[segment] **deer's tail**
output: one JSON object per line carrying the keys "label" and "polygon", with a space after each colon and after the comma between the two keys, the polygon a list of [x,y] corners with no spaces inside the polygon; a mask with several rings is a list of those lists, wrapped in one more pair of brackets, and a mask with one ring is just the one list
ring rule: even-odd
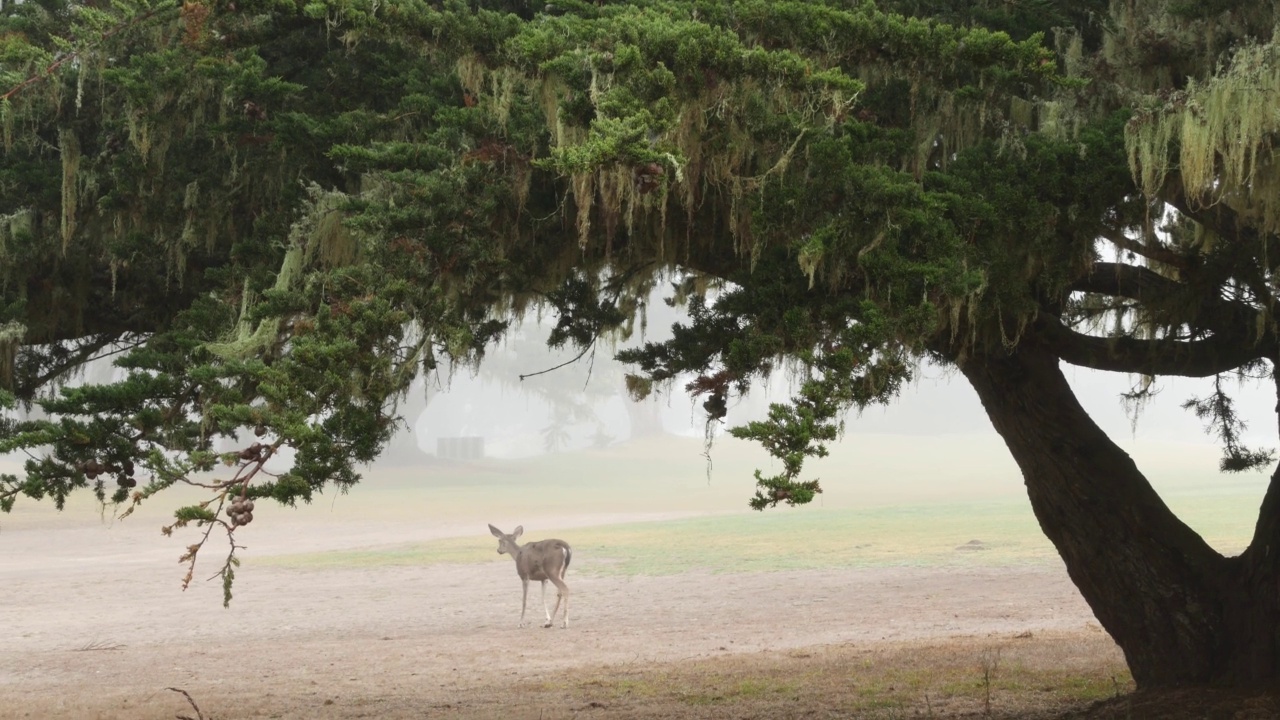
{"label": "deer's tail", "polygon": [[[563,568],[566,572],[571,562],[572,554],[572,550],[568,544],[562,544],[562,548],[565,554],[565,558]],[[562,574],[563,577],[563,571]]]}

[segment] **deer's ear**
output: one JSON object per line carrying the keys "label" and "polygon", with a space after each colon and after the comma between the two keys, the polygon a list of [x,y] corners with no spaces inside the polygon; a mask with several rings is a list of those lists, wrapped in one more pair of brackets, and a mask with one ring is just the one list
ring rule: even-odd
{"label": "deer's ear", "polygon": [[488,526],[493,536],[500,538],[503,537],[503,533],[497,528],[490,523]]}
{"label": "deer's ear", "polygon": [[517,538],[522,535],[523,531],[522,525],[516,527],[512,534],[512,538]]}

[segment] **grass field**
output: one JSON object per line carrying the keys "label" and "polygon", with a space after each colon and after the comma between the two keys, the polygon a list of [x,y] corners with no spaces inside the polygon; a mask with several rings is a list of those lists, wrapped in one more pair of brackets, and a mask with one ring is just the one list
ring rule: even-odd
{"label": "grass field", "polygon": [[[1053,561],[1057,554],[1040,530],[1025,498],[1008,498],[976,502],[878,506],[866,508],[785,508],[764,512],[732,512],[672,520],[605,525],[584,529],[541,528],[529,537],[570,536],[579,560],[578,570],[587,574],[660,575],[699,570],[715,572],[765,571],[897,565],[999,565]],[[480,531],[476,534],[404,545],[333,552],[284,555],[251,560],[275,565],[322,568],[494,561],[493,541]],[[1210,542],[1225,552],[1237,552],[1245,545],[1251,528],[1246,520],[1254,511],[1252,493],[1227,487],[1214,494],[1199,490],[1167,493],[1169,504]]]}
{"label": "grass field", "polygon": [[[702,569],[714,572],[764,571],[890,565],[936,565],[950,562],[1003,563],[1044,561],[1054,555],[1028,511],[1014,502],[989,502],[966,505],[892,506],[863,510],[808,508],[759,513],[743,512],[661,521],[618,524],[568,530],[546,528],[537,537],[556,535],[572,536],[576,558],[591,558],[580,566],[582,573],[662,575]],[[276,556],[253,561],[300,567],[374,566],[378,565],[486,562],[495,559],[491,539],[480,534],[384,548]],[[976,539],[980,546],[967,544]]]}
{"label": "grass field", "polygon": [[[439,463],[420,468],[380,469],[347,496],[323,499],[302,512],[324,512],[329,502],[346,515],[421,519],[425,526],[473,522],[476,533],[396,546],[246,559],[294,568],[485,562],[497,560],[483,523],[524,523],[528,539],[561,536],[573,543],[579,572],[602,574],[669,574],[695,570],[721,572],[904,565],[999,564],[1054,561],[1057,555],[1037,525],[1015,467],[956,467],[939,476],[939,458],[909,460],[914,439],[886,436],[850,439],[876,448],[842,448],[813,468],[827,490],[811,506],[755,512],[744,509],[753,490],[752,469],[769,467],[769,458],[753,444],[722,438],[713,448],[710,475],[700,441],[685,439],[635,442],[606,450],[568,453],[518,461],[486,461],[469,464]],[[1169,506],[1218,550],[1233,555],[1246,545],[1256,517],[1262,478],[1213,476],[1157,486]],[[637,513],[685,513],[700,517],[626,524],[599,524],[589,530],[561,527],[530,518],[582,515],[633,515]],[[987,440],[953,436],[928,441],[940,455]]]}
{"label": "grass field", "polygon": [[[318,496],[313,504],[293,509],[264,505],[260,523],[268,528],[279,519],[330,522],[382,520],[421,523],[425,542],[307,554],[246,555],[245,562],[304,568],[488,562],[497,560],[484,523],[525,524],[528,540],[560,535],[574,544],[576,571],[590,574],[657,575],[699,570],[723,572],[906,565],[1052,563],[1057,555],[1038,527],[1015,469],[959,468],[938,480],[937,460],[901,461],[902,471],[893,476],[885,469],[910,449],[908,439],[884,437],[873,440],[880,454],[842,449],[813,468],[827,490],[810,506],[754,512],[744,509],[752,488],[751,470],[770,465],[762,450],[748,443],[722,438],[713,449],[710,475],[699,440],[669,438],[629,443],[620,447],[512,461],[434,463],[402,468],[375,468],[348,494]],[[1260,478],[1208,476],[1203,481],[1157,486],[1169,506],[1219,551],[1238,554],[1251,534],[1261,494]],[[69,524],[101,521],[102,512],[87,492],[75,495],[59,519],[51,503],[19,502],[16,512],[0,520],[5,528],[52,521]],[[197,488],[177,488],[152,499],[126,523],[135,526],[168,521],[172,507],[204,497]],[[609,525],[610,519],[646,513],[697,517]],[[557,526],[555,518],[597,516],[591,529]],[[964,438],[929,440],[943,449],[982,442]],[[472,533],[446,538],[439,528],[475,527]]]}

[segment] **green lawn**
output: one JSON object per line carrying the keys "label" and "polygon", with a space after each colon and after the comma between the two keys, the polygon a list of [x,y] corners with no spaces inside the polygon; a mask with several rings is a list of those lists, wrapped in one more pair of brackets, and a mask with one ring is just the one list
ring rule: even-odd
{"label": "green lawn", "polygon": [[[586,574],[659,575],[698,570],[717,572],[882,566],[997,565],[1054,561],[1055,552],[1038,527],[1025,498],[1012,497],[974,502],[949,502],[855,508],[781,508],[761,513],[742,511],[671,520],[571,528],[541,528],[529,539],[556,536],[570,540],[576,554],[575,571]],[[249,562],[301,568],[325,568],[497,561],[493,539],[479,531],[474,535],[389,547],[253,558]],[[1166,491],[1168,504],[1215,546],[1226,552],[1237,552],[1247,541],[1255,511],[1253,492],[1231,486]],[[472,484],[470,493],[482,493],[484,488]]]}
{"label": "green lawn", "polygon": [[[586,574],[659,575],[698,570],[723,571],[759,571],[887,565],[992,564],[1045,561],[1053,557],[1053,550],[1024,506],[1015,502],[876,508],[864,510],[808,508],[760,513],[745,512],[665,521],[632,523],[560,530],[552,528],[538,535],[570,538],[578,560],[576,570]],[[384,565],[482,562],[495,559],[495,544],[490,537],[479,534],[386,548],[278,556],[251,560],[276,565],[317,568],[361,567]],[[981,541],[983,549],[970,551],[955,550],[973,540]]]}

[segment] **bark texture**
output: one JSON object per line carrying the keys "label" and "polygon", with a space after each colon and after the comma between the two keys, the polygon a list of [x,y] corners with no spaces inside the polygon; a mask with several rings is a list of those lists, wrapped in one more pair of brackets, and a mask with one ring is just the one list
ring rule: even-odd
{"label": "bark texture", "polygon": [[1170,511],[1129,456],[1101,430],[1080,405],[1060,369],[1058,356],[1032,342],[1024,342],[1014,351],[971,356],[960,363],[961,370],[977,392],[997,432],[1002,436],[1022,471],[1035,516],[1066,564],[1067,570],[1104,627],[1122,648],[1137,684],[1143,688],[1204,683],[1246,684],[1277,682],[1280,618],[1275,557],[1280,550],[1280,500],[1275,477],[1264,501],[1255,541],[1241,557],[1224,558]]}

